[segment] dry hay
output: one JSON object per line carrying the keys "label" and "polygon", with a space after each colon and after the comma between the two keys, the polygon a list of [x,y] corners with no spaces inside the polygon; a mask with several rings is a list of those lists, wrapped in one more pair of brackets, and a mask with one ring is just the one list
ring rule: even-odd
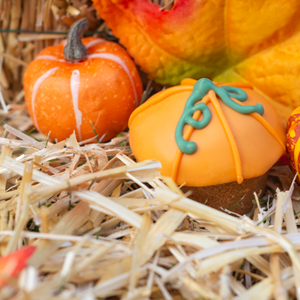
{"label": "dry hay", "polygon": [[2,145],[0,175],[0,245],[1,255],[10,253],[25,245],[37,245],[36,250],[18,280],[12,280],[0,293],[0,299],[217,299],[262,299],[296,297],[299,286],[300,264],[298,252],[300,248],[300,237],[297,227],[300,208],[298,187],[293,191],[280,192],[277,188],[276,197],[270,196],[272,189],[279,185],[285,188],[292,184],[292,176],[286,166],[277,166],[271,170],[268,190],[264,197],[254,200],[254,211],[248,216],[238,216],[215,210],[207,206],[188,199],[169,178],[160,178],[158,170],[161,164],[151,160],[137,163],[132,159],[127,132],[105,144],[78,144],[74,134],[68,140],[58,143],[37,140],[8,125],[3,125],[8,137],[0,139]]}
{"label": "dry hay", "polygon": [[[32,123],[23,104],[22,76],[27,65],[43,47],[57,42],[65,35],[25,32],[5,33],[0,34],[0,57],[4,61],[0,74],[0,99],[2,106],[0,124],[0,250],[1,256],[12,252],[26,245],[36,245],[37,249],[19,278],[9,280],[8,285],[0,290],[0,299],[145,299],[291,299],[300,298],[300,236],[297,232],[300,194],[297,184],[293,192],[293,177],[287,166],[274,166],[270,172],[267,192],[259,198],[255,194],[252,212],[247,216],[237,216],[228,210],[221,212],[187,198],[170,179],[159,177],[159,163],[152,161],[136,163],[129,147],[127,132],[107,143],[103,144],[96,143],[96,137],[90,144],[78,143],[74,135],[64,142],[56,143],[31,130]],[[88,18],[93,30],[110,32],[103,21],[94,17],[89,1],[81,0],[69,2],[64,0],[42,1],[0,0],[0,20],[2,29],[56,30],[64,31],[73,20],[83,15]],[[170,9],[172,0],[152,0],[164,9]],[[146,95],[152,89],[149,82]]]}

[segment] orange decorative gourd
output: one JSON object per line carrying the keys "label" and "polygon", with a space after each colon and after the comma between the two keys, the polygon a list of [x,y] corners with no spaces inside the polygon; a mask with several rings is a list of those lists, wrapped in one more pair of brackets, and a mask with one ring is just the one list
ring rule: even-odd
{"label": "orange decorative gourd", "polygon": [[296,174],[298,174],[297,180],[300,182],[300,178],[299,174],[300,168],[300,118],[300,106],[293,111],[288,120],[286,131],[287,133],[287,140],[286,145],[288,158],[293,171]]}
{"label": "orange decorative gourd", "polygon": [[[198,81],[187,79],[182,81],[181,85],[167,89],[155,95],[134,111],[129,120],[129,139],[132,150],[138,161],[149,159],[158,159],[162,164],[161,174],[165,176],[171,176],[178,185],[184,184],[188,186],[199,187],[217,185],[233,182],[241,184],[244,180],[260,176],[266,173],[285,151],[285,135],[277,114],[267,100],[262,96],[253,90],[252,86],[246,83],[213,83],[206,79]],[[202,95],[203,90],[197,89],[202,83],[208,87],[206,92]],[[180,147],[176,134],[182,135],[181,141],[187,144]],[[193,99],[194,106],[187,103]],[[196,147],[189,149],[194,143]],[[186,147],[187,154],[183,152]],[[225,94],[224,99],[220,96]]]}
{"label": "orange decorative gourd", "polygon": [[56,46],[48,47],[41,51],[35,60],[31,62],[26,71],[24,81],[25,98],[30,115],[36,128],[41,132],[46,135],[51,131],[50,137],[62,140],[70,136],[74,130],[79,141],[95,137],[94,128],[101,141],[107,141],[126,128],[130,114],[140,103],[142,92],[142,87],[140,78],[134,63],[123,48],[115,43],[92,37],[81,39],[82,32],[87,26],[86,19],[81,19],[71,27],[67,43],[63,42]]}

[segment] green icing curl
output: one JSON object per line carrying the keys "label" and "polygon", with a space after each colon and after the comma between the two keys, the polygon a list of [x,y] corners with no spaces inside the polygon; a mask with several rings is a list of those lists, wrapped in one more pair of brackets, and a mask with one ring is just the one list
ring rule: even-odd
{"label": "green icing curl", "polygon": [[[187,123],[196,129],[201,129],[207,126],[211,119],[211,112],[205,103],[196,103],[202,100],[207,93],[212,90],[218,95],[223,103],[234,110],[242,114],[249,114],[255,112],[259,113],[261,116],[264,112],[264,107],[260,104],[245,106],[239,104],[233,101],[230,97],[231,97],[241,102],[247,101],[247,93],[241,89],[236,87],[228,86],[217,87],[208,79],[204,78],[197,81],[194,86],[193,90],[186,103],[182,114],[175,131],[175,137],[177,145],[182,152],[186,154],[192,154],[196,152],[197,146],[195,142],[187,141],[183,138],[183,128]],[[197,121],[192,118],[193,114],[199,110],[203,115],[202,121]]]}

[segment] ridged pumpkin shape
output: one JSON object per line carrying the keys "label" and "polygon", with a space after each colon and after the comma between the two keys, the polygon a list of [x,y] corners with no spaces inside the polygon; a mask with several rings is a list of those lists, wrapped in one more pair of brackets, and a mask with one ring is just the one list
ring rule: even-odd
{"label": "ridged pumpkin shape", "polygon": [[75,130],[77,138],[80,141],[94,137],[93,125],[100,141],[107,141],[126,128],[130,114],[140,103],[142,92],[142,85],[135,65],[124,49],[115,43],[96,38],[85,38],[81,40],[88,51],[88,57],[84,61],[73,63],[66,61],[63,55],[65,41],[56,46],[47,47],[31,62],[26,71],[24,81],[25,100],[31,117],[36,128],[46,136],[51,131],[50,138],[61,140],[68,138]]}
{"label": "ridged pumpkin shape", "polygon": [[[149,159],[159,160],[162,164],[161,174],[165,176],[171,176],[177,184],[197,187],[215,185],[237,181],[239,184],[245,179],[261,176],[266,173],[285,151],[285,134],[277,114],[269,103],[248,84],[238,83],[225,84],[214,83],[218,86],[237,86],[247,93],[247,100],[243,102],[243,106],[262,104],[264,111],[263,115],[256,113],[242,114],[225,105],[211,89],[199,103],[205,103],[211,112],[211,119],[207,126],[201,129],[195,129],[189,125],[185,125],[183,135],[184,140],[196,142],[197,148],[195,154],[185,154],[180,151],[175,140],[175,130],[183,112],[187,99],[191,94],[196,80],[183,80],[181,85],[164,90],[150,98],[147,102],[134,111],[130,118],[129,123],[130,130],[129,137],[131,148],[138,161]],[[192,117],[196,120],[201,120],[201,114],[197,110]]]}

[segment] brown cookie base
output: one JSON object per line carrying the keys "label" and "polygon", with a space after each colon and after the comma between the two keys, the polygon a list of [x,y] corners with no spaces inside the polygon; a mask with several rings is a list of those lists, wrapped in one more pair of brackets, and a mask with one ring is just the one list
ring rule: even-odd
{"label": "brown cookie base", "polygon": [[233,182],[225,184],[204,187],[200,187],[184,186],[181,190],[185,193],[189,191],[194,192],[187,198],[203,203],[206,201],[206,205],[221,210],[221,206],[224,209],[229,209],[235,204],[242,198],[244,198],[230,210],[239,214],[243,214],[248,213],[252,209],[254,196],[253,193],[255,192],[258,194],[261,190],[263,193],[266,186],[268,174],[267,173],[261,176],[249,179],[244,180],[242,184],[238,184],[237,182]]}

